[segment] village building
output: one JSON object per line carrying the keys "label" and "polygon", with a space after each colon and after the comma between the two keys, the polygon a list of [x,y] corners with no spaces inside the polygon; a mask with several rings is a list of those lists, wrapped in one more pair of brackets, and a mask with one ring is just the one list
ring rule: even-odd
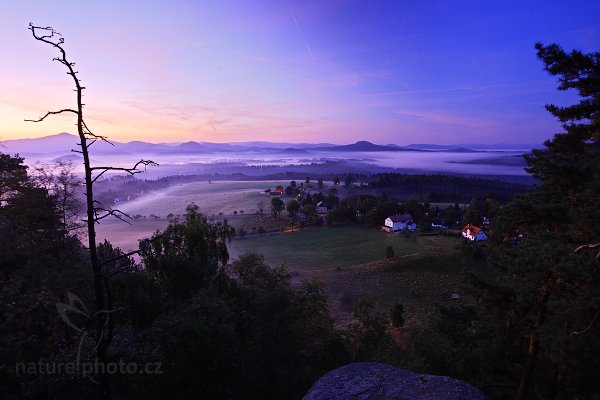
{"label": "village building", "polygon": [[329,210],[329,209],[326,202],[324,201],[319,201],[316,208],[317,214],[321,215],[325,215],[328,214]]}
{"label": "village building", "polygon": [[416,223],[415,223],[411,214],[404,214],[400,215],[396,215],[386,218],[384,225],[388,231],[416,231],[417,227]]}
{"label": "village building", "polygon": [[269,188],[262,192],[266,196],[283,196],[284,193],[283,190],[279,190],[279,189],[272,190]]}
{"label": "village building", "polygon": [[467,224],[462,230],[462,236],[467,239],[473,241],[484,241],[488,239],[488,237],[481,228],[478,227],[473,225]]}

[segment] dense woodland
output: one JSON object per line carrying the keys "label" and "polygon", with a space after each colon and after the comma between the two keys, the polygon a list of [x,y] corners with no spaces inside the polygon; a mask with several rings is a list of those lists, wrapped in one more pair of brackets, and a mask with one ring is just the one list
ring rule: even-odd
{"label": "dense woodland", "polygon": [[[564,131],[527,157],[528,169],[540,184],[500,208],[492,197],[466,188],[468,198],[481,197],[471,208],[482,207],[482,201],[494,210],[494,234],[486,247],[464,244],[465,286],[477,302],[439,309],[435,324],[429,333],[407,334],[401,347],[393,337],[390,315],[374,313],[368,301],[355,306],[355,325],[340,330],[334,326],[322,288],[315,280],[293,287],[288,270],[267,264],[259,254],[247,254],[230,261],[227,246],[235,231],[225,222],[210,222],[191,205],[185,216],[140,244],[138,263],[106,241],[96,247],[110,308],[96,310],[89,252],[77,237],[77,189],[68,173],[45,174],[28,169],[20,157],[0,153],[0,355],[0,398],[124,398],[299,399],[320,375],[351,361],[376,360],[425,373],[448,375],[475,384],[492,398],[576,399],[600,397],[600,332],[599,317],[600,179],[600,54],[565,53],[557,45],[537,45],[538,55],[551,75],[559,77],[560,90],[574,89],[582,100],[571,107],[546,106],[563,124]],[[104,361],[161,365],[156,374],[18,374],[17,363],[94,361],[99,338],[93,335],[100,311],[110,336]],[[349,220],[361,214],[408,211],[419,214],[426,205],[415,200],[401,203],[361,194],[338,200],[338,214],[352,207]],[[423,185],[423,194],[450,193],[455,178],[379,175],[370,184],[378,187]],[[401,325],[401,307],[397,307],[392,319]],[[68,317],[69,325],[57,312],[57,302]]]}

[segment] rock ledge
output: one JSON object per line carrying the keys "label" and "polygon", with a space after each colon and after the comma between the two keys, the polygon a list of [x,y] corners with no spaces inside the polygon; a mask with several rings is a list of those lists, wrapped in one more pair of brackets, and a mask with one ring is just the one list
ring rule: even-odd
{"label": "rock ledge", "polygon": [[444,376],[425,375],[379,363],[352,363],[331,371],[318,380],[303,398],[303,400],[421,400],[425,399],[432,400],[487,400],[486,396],[476,388],[467,383]]}

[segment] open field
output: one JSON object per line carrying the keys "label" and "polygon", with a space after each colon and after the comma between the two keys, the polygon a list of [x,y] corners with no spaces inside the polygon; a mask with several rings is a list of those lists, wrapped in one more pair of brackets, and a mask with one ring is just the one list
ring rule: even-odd
{"label": "open field", "polygon": [[[271,266],[287,265],[295,282],[316,277],[324,286],[330,308],[338,324],[345,325],[351,322],[353,305],[362,299],[368,299],[374,303],[376,311],[386,312],[396,301],[405,304],[407,326],[426,324],[431,316],[436,304],[463,301],[467,299],[456,300],[450,299],[451,293],[460,292],[461,255],[455,248],[461,239],[443,236],[406,236],[402,234],[387,234],[371,229],[350,226],[338,227],[309,228],[303,231],[272,236],[256,237],[234,240],[230,246],[232,259],[249,250],[263,254]],[[396,257],[392,259],[384,259],[387,245],[393,246]]]}
{"label": "open field", "polygon": [[163,218],[172,213],[176,215],[185,213],[186,206],[191,203],[197,204],[203,214],[210,216],[221,212],[225,215],[232,215],[234,211],[243,210],[245,214],[252,214],[258,211],[257,202],[265,201],[265,210],[268,214],[270,198],[258,193],[268,188],[274,189],[278,185],[285,187],[289,185],[289,181],[212,181],[209,185],[208,181],[176,185],[119,205],[119,209],[132,215],[147,215],[154,214]]}
{"label": "open field", "polygon": [[[289,181],[214,181],[210,183],[204,181],[177,185],[145,195],[138,199],[122,203],[114,207],[132,216],[139,215],[147,218],[130,219],[130,225],[117,219],[106,218],[97,228],[99,241],[106,239],[123,250],[128,251],[137,249],[138,240],[149,237],[157,230],[163,230],[169,223],[168,215],[183,216],[188,205],[194,203],[200,207],[200,211],[211,220],[226,219],[237,231],[242,228],[251,233],[260,226],[267,231],[278,231],[286,224],[287,218],[282,216],[279,220],[270,216],[270,197],[258,193],[268,188],[274,189],[278,185],[285,186],[289,185]],[[264,211],[262,216],[258,214],[258,202],[264,202]],[[234,211],[238,211],[237,215],[233,215]],[[158,218],[150,217],[152,214]],[[281,198],[285,202],[287,198]]]}
{"label": "open field", "polygon": [[[116,218],[107,218],[101,221],[96,228],[99,241],[108,240],[115,246],[119,247],[126,252],[136,250],[140,239],[149,238],[152,234],[158,230],[162,231],[168,225],[170,220],[166,218],[144,218],[128,219],[129,224]],[[228,223],[236,229],[236,233],[242,228],[251,234],[261,225],[266,232],[280,232],[281,228],[287,225],[288,219],[283,217],[279,218],[275,218],[268,214],[262,216],[253,214],[236,215],[232,215],[220,217],[207,216],[208,221],[218,221],[223,219],[227,219]],[[183,220],[183,215],[178,219]]]}
{"label": "open field", "polygon": [[108,218],[103,220],[96,227],[98,242],[102,242],[105,238],[115,246],[119,247],[125,252],[133,251],[138,249],[138,240],[151,237],[156,230],[163,230],[170,222],[166,219],[135,219],[129,220],[131,225],[115,218]]}
{"label": "open field", "polygon": [[306,228],[302,231],[288,232],[274,236],[255,236],[247,238],[234,240],[231,244],[230,251],[233,258],[244,252],[255,252],[263,254],[267,262],[274,266],[285,264],[290,270],[299,271],[317,271],[328,270],[372,262],[384,258],[387,245],[393,247],[395,255],[405,257],[412,255],[427,255],[443,253],[449,251],[456,243],[454,238],[434,237],[424,237],[413,234],[408,238],[403,234],[384,233],[375,229],[356,226],[344,226],[340,227],[316,227]]}
{"label": "open field", "polygon": [[[320,271],[318,277],[323,283],[330,310],[337,324],[342,326],[353,322],[353,306],[362,299],[368,299],[374,306],[376,311],[387,314],[394,303],[399,302],[404,305],[405,328],[425,329],[433,317],[437,304],[463,303],[471,301],[464,293],[461,281],[462,264],[460,252],[450,251],[436,256],[427,256],[419,255],[390,261],[386,260],[351,267],[339,270]],[[451,299],[452,293],[460,293],[461,299]]]}

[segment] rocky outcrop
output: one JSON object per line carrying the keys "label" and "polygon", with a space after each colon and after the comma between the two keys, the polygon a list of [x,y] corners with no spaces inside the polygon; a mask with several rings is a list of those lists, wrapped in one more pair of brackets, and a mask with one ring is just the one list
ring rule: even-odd
{"label": "rocky outcrop", "polygon": [[328,373],[318,380],[303,398],[303,400],[420,400],[424,399],[433,400],[487,400],[486,396],[476,388],[464,382],[443,376],[424,375],[401,369],[386,364],[374,363],[353,363],[339,368]]}

